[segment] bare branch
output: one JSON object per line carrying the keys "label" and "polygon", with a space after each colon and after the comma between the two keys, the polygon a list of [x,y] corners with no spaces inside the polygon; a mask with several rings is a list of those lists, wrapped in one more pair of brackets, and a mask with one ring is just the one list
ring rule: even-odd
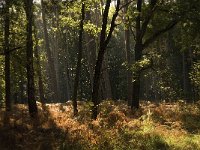
{"label": "bare branch", "polygon": [[19,49],[23,47],[17,47],[15,48],[8,50],[10,51],[0,53],[0,55],[5,55],[9,53]]}
{"label": "bare branch", "polygon": [[144,42],[143,47],[144,49],[150,45],[148,44],[151,44],[153,42],[162,34],[173,28],[180,20],[176,19],[172,21],[164,28],[159,30],[155,33],[149,38]]}
{"label": "bare branch", "polygon": [[130,2],[126,3],[119,8],[119,11],[123,9],[125,7],[126,7],[134,1],[135,0],[131,0],[133,1],[128,1]]}
{"label": "bare branch", "polygon": [[141,33],[140,38],[141,40],[144,36],[146,32],[147,27],[151,19],[152,18],[155,11],[157,7],[156,3],[152,4],[154,5],[150,5],[150,9],[148,13],[147,12],[147,16],[146,16],[141,28]]}

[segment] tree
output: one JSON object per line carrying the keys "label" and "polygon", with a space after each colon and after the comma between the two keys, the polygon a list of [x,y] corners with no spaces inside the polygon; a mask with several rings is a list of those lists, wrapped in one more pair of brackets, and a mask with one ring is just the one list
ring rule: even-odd
{"label": "tree", "polygon": [[75,116],[78,112],[77,105],[77,95],[78,91],[79,81],[81,70],[81,63],[83,47],[82,45],[83,41],[83,31],[84,31],[83,27],[85,15],[85,5],[83,1],[82,0],[81,16],[80,24],[79,35],[78,51],[77,60],[76,73],[75,77],[74,86],[73,101],[74,113]]}
{"label": "tree", "polygon": [[[127,65],[130,66],[131,64],[131,55],[130,40],[130,33],[128,14],[128,4],[125,8],[125,32],[124,30],[125,41],[124,39],[125,45],[126,57]],[[132,97],[132,74],[130,69],[128,69],[127,72],[127,95],[128,105],[131,105]],[[125,0],[125,3],[127,4],[130,2],[127,0]]]}
{"label": "tree", "polygon": [[4,29],[4,38],[5,44],[4,48],[5,62],[5,99],[6,107],[6,111],[10,111],[11,109],[11,98],[10,81],[10,54],[9,50],[10,48],[9,43],[10,45],[9,41],[10,29],[10,17],[9,12],[10,2],[8,1],[6,1],[5,8],[5,16],[4,20],[5,24]]}
{"label": "tree", "polygon": [[95,119],[97,118],[98,112],[98,106],[100,102],[99,101],[99,94],[100,78],[102,65],[104,57],[105,52],[108,44],[110,40],[115,27],[116,26],[115,21],[118,15],[119,9],[120,11],[119,5],[120,7],[120,0],[117,0],[117,4],[115,12],[112,17],[110,29],[108,35],[106,35],[106,32],[108,20],[108,15],[110,7],[111,0],[107,0],[106,3],[105,8],[103,13],[102,24],[101,32],[100,37],[100,41],[99,50],[96,62],[95,69],[93,84],[92,99],[92,101],[94,105],[92,109],[92,118]]}
{"label": "tree", "polygon": [[[158,6],[158,1],[156,0],[152,0],[149,5],[145,16],[141,16],[142,14],[142,9],[143,1],[141,0],[137,0],[137,4],[136,8],[138,13],[137,14],[135,21],[135,46],[134,50],[135,52],[134,61],[137,62],[141,61],[142,59],[143,54],[142,51],[146,48],[158,38],[159,36],[173,28],[179,21],[179,19],[175,18],[171,21],[168,22],[165,26],[165,27],[160,29],[155,32],[149,37],[145,39],[146,32],[148,28],[148,26],[153,17],[154,14]],[[139,108],[140,90],[140,82],[141,70],[144,70],[140,68],[140,69],[135,70],[134,74],[132,100],[131,108]]]}
{"label": "tree", "polygon": [[27,34],[26,41],[26,46],[27,62],[27,78],[28,82],[27,86],[28,102],[29,112],[31,117],[36,117],[38,112],[35,98],[35,94],[34,77],[33,59],[33,42],[32,37],[33,29],[32,31],[33,19],[33,0],[25,0],[25,8],[27,20],[27,24],[26,33]]}

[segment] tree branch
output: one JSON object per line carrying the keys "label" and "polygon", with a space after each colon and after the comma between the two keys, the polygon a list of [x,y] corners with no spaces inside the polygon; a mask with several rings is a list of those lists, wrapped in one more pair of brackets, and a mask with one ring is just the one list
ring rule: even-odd
{"label": "tree branch", "polygon": [[106,40],[106,33],[105,35],[106,32],[108,19],[108,15],[110,7],[111,0],[107,0],[105,8],[103,14],[102,22],[103,24],[102,25],[100,39],[100,46],[103,45],[104,45],[104,43]]}
{"label": "tree branch", "polygon": [[0,55],[5,55],[9,53],[19,49],[23,47],[17,47],[15,48],[8,50],[10,51],[0,53]]}
{"label": "tree branch", "polygon": [[155,33],[149,38],[145,41],[143,45],[143,49],[145,49],[147,47],[153,42],[162,34],[173,28],[180,20],[176,19],[172,21],[164,28],[159,30]]}
{"label": "tree branch", "polygon": [[144,36],[146,32],[147,28],[148,25],[157,7],[156,2],[152,5],[150,5],[150,10],[145,18],[145,19],[143,23],[141,29],[141,33],[140,38],[141,40]]}
{"label": "tree branch", "polygon": [[112,34],[112,32],[113,32],[115,27],[116,27],[115,21],[118,15],[119,9],[120,11],[119,5],[120,7],[120,0],[117,0],[117,4],[115,12],[113,15],[112,19],[111,24],[110,30],[107,37],[105,41],[105,45],[107,46],[111,38]]}
{"label": "tree branch", "polygon": [[133,36],[135,41],[136,41],[136,36],[131,26],[130,28],[129,28]]}
{"label": "tree branch", "polygon": [[129,3],[126,3],[119,8],[119,11],[123,9],[125,7],[132,3],[134,0],[131,1],[127,2]]}

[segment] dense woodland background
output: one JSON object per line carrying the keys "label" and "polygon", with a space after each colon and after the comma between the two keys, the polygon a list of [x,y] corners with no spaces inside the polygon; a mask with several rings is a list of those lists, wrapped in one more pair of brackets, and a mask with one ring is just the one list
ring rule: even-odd
{"label": "dense woodland background", "polygon": [[[20,104],[27,105],[31,118],[38,118],[45,104],[57,108],[57,105],[65,105],[69,101],[73,103],[70,106],[73,116],[84,115],[83,110],[90,110],[85,117],[91,116],[94,120],[98,119],[98,114],[104,113],[106,109],[112,106],[126,108],[127,111],[134,116],[139,116],[144,113],[149,117],[150,112],[145,109],[153,105],[152,109],[148,109],[155,111],[155,107],[160,104],[164,107],[163,103],[180,109],[191,110],[199,106],[198,101],[200,97],[200,0],[40,0],[0,0],[0,7],[0,105],[2,113],[18,113]],[[3,115],[4,124],[9,123],[9,115]],[[194,130],[199,133],[199,125]]]}

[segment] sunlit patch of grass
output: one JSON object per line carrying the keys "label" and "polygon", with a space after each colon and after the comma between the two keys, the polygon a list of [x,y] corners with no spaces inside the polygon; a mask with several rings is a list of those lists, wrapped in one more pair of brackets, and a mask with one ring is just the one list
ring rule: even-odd
{"label": "sunlit patch of grass", "polygon": [[183,135],[178,137],[176,136],[171,136],[165,137],[166,142],[168,143],[171,149],[178,150],[198,150],[200,149],[199,136],[200,135]]}

